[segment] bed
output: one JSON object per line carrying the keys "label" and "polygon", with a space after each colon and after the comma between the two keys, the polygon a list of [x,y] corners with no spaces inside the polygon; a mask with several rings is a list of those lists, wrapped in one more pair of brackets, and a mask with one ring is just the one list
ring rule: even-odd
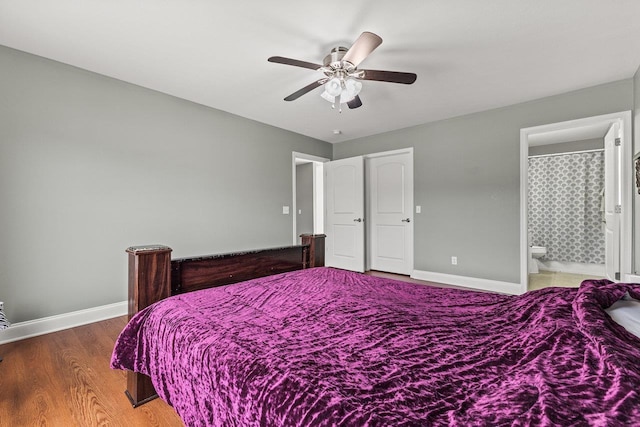
{"label": "bed", "polygon": [[640,299],[640,284],[615,284],[605,280],[584,282],[579,289],[550,288],[515,296],[430,287],[323,267],[298,269],[225,286],[178,294],[153,304],[134,314],[116,342],[110,366],[149,376],[158,395],[174,408],[187,426],[320,425],[462,425],[640,425],[640,339],[612,320],[605,309],[624,297]]}

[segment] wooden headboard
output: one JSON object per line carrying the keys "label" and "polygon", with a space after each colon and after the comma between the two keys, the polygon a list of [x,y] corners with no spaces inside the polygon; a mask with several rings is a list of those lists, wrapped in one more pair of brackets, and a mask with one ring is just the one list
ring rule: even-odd
{"label": "wooden headboard", "polygon": [[[138,312],[156,302],[173,295],[214,287],[227,285],[266,276],[307,268],[324,266],[324,235],[314,235],[306,234],[301,236],[302,240],[301,245],[186,258],[171,259],[172,248],[162,245],[130,246],[126,251],[129,255],[129,288],[128,309],[129,319]],[[126,394],[134,408],[158,396],[149,378],[142,374],[128,372]]]}
{"label": "wooden headboard", "polygon": [[309,245],[302,245],[242,252],[191,258],[172,259],[171,264],[171,295],[183,293],[211,287],[226,285],[265,276],[306,268],[309,263],[308,258]]}

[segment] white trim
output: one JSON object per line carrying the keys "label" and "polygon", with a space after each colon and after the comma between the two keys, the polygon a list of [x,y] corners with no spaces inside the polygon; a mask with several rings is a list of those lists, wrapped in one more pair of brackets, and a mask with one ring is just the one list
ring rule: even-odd
{"label": "white trim", "polygon": [[621,113],[622,124],[620,133],[622,154],[621,158],[622,166],[621,170],[622,176],[622,210],[621,221],[622,225],[621,240],[621,278],[632,273],[633,263],[633,205],[634,183],[635,175],[633,161],[633,154],[632,115],[631,111]]}
{"label": "white trim", "polygon": [[10,328],[0,331],[0,344],[3,344],[28,338],[79,326],[108,319],[125,315],[128,313],[128,302],[124,301],[107,305],[47,317],[18,323],[13,323]]}
{"label": "white trim", "polygon": [[297,226],[297,215],[296,196],[297,192],[296,183],[296,159],[301,159],[316,163],[324,163],[330,161],[329,159],[308,154],[292,151],[292,204],[290,212],[292,215],[292,233],[293,237],[292,239],[293,245],[298,245]]}
{"label": "white trim", "polygon": [[527,129],[521,129],[520,132],[520,292],[523,293],[528,289],[528,260],[529,256],[528,245],[528,159],[529,144],[528,137],[531,132]]}
{"label": "white trim", "polygon": [[363,155],[363,158],[368,159],[372,158],[383,157],[401,154],[409,153],[413,156],[414,148],[412,147],[408,147],[406,148],[405,148],[393,150],[382,152],[374,153]]}
{"label": "white trim", "polygon": [[311,162],[318,162],[322,163],[330,161],[329,160],[329,159],[313,155],[297,152],[293,151],[292,154],[293,159],[295,160],[296,158],[304,160],[307,160]]}
{"label": "white trim", "polygon": [[486,290],[500,293],[517,295],[523,293],[519,283],[515,283],[498,281],[478,278],[425,271],[418,270],[414,270],[410,277],[416,279],[426,281],[477,289]]}
{"label": "white trim", "polygon": [[314,205],[313,212],[313,234],[324,234],[324,166],[318,162],[313,162],[313,201]]}
{"label": "white trim", "polygon": [[621,240],[620,261],[621,277],[631,274],[632,258],[632,198],[633,189],[631,168],[632,164],[632,136],[631,131],[632,117],[631,110],[614,113],[526,128],[520,129],[520,261],[521,293],[526,292],[528,280],[528,267],[527,204],[528,184],[527,180],[529,136],[536,134],[549,132],[571,128],[583,127],[606,123],[619,123],[622,153],[621,158],[622,165],[621,170],[622,181],[621,185],[622,197],[621,204],[622,208],[621,219]]}

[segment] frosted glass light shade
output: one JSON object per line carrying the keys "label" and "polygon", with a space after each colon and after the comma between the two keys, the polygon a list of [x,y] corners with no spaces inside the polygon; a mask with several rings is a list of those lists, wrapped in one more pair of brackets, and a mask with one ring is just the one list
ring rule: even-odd
{"label": "frosted glass light shade", "polygon": [[342,84],[340,79],[336,77],[335,77],[331,79],[326,83],[325,84],[325,91],[330,95],[334,97],[336,97],[340,95],[343,89],[342,88]]}
{"label": "frosted glass light shade", "polygon": [[331,96],[326,90],[324,90],[321,95],[321,97],[331,103],[334,103],[335,101],[335,96]]}
{"label": "frosted glass light shade", "polygon": [[347,79],[345,82],[345,87],[342,93],[342,98],[347,102],[351,100],[357,96],[360,92],[362,88],[362,83],[354,79]]}

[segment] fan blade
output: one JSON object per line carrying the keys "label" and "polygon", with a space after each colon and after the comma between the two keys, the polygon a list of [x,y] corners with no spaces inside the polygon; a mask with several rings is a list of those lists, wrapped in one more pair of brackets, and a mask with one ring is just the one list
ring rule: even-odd
{"label": "fan blade", "polygon": [[348,107],[351,109],[355,109],[360,107],[363,105],[361,100],[359,96],[357,94],[352,100],[347,103]]}
{"label": "fan blade", "polygon": [[357,67],[362,61],[382,43],[382,38],[375,34],[370,32],[363,32],[346,53],[342,60],[350,63]]}
{"label": "fan blade", "polygon": [[309,69],[316,70],[322,68],[322,65],[312,63],[288,58],[278,56],[275,56],[268,58],[268,62],[278,63],[288,65],[296,66]]}
{"label": "fan blade", "polygon": [[359,78],[364,80],[368,80],[388,82],[397,83],[407,84],[411,84],[415,82],[417,78],[417,75],[413,73],[397,72],[393,71],[373,70],[359,70],[363,72],[363,76]]}
{"label": "fan blade", "polygon": [[309,92],[318,87],[322,86],[327,80],[328,79],[321,79],[317,81],[312,83],[293,93],[285,98],[283,99],[286,101],[292,101],[297,99],[303,95]]}

